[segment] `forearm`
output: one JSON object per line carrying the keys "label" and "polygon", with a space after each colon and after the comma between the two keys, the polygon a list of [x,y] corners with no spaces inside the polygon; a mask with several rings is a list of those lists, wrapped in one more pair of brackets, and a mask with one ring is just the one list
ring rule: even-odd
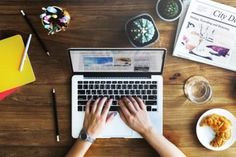
{"label": "forearm", "polygon": [[169,141],[162,135],[157,133],[155,130],[151,129],[150,130],[146,132],[143,136],[150,145],[163,157],[186,157],[183,152],[179,149],[173,144]]}
{"label": "forearm", "polygon": [[78,139],[70,150],[66,156],[67,157],[84,157],[84,156],[90,147],[92,143],[86,142],[87,141],[82,141]]}

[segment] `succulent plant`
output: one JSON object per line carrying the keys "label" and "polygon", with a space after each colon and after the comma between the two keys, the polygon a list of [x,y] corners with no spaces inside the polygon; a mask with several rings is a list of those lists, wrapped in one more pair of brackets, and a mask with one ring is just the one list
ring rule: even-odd
{"label": "succulent plant", "polygon": [[160,15],[167,19],[172,19],[178,16],[182,8],[181,7],[180,1],[178,0],[160,0],[158,8],[159,10]]}
{"label": "succulent plant", "polygon": [[155,41],[158,37],[158,32],[154,23],[151,17],[150,16],[145,14],[137,17],[129,21],[126,26],[127,27],[126,29],[129,39],[134,46],[140,47],[145,46]]}

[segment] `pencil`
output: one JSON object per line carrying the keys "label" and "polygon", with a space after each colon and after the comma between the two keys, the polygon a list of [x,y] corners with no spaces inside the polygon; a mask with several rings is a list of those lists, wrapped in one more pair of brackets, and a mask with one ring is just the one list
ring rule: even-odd
{"label": "pencil", "polygon": [[53,106],[54,120],[55,127],[56,131],[55,129],[56,133],[56,139],[58,143],[60,140],[59,129],[58,124],[57,109],[56,96],[56,92],[54,88],[53,87],[52,91],[53,105],[52,103]]}
{"label": "pencil", "polygon": [[32,36],[32,34],[30,34],[28,38],[26,46],[22,57],[19,69],[20,72],[23,70],[24,64],[27,54],[31,40]]}
{"label": "pencil", "polygon": [[30,21],[26,14],[22,9],[21,11],[20,11],[25,20],[30,27],[33,32],[41,45],[43,49],[48,56],[50,56],[50,54],[47,48],[41,39],[36,30]]}

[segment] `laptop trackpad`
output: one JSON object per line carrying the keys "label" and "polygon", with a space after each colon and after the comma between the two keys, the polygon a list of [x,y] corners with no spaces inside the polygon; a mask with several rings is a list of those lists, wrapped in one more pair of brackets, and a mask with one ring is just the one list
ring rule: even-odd
{"label": "laptop trackpad", "polygon": [[131,137],[133,133],[133,130],[128,127],[122,120],[119,115],[118,113],[113,119],[106,127],[103,132],[101,136],[102,137],[108,138],[112,137],[121,138]]}

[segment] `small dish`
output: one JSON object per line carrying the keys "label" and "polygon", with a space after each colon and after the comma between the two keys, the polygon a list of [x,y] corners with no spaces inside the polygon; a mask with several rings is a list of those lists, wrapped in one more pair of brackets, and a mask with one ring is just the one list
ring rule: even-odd
{"label": "small dish", "polygon": [[[201,116],[198,120],[196,127],[196,131],[197,137],[201,144],[206,148],[210,150],[217,151],[221,151],[226,149],[233,145],[236,140],[236,119],[233,114],[226,110],[224,109],[216,108],[207,111],[201,115]],[[213,114],[217,114],[225,117],[229,120],[230,120],[232,124],[231,131],[231,136],[229,140],[224,144],[220,147],[214,147],[210,145],[210,143],[215,137],[215,133],[210,127],[206,126],[200,126],[201,121],[207,116]]]}

